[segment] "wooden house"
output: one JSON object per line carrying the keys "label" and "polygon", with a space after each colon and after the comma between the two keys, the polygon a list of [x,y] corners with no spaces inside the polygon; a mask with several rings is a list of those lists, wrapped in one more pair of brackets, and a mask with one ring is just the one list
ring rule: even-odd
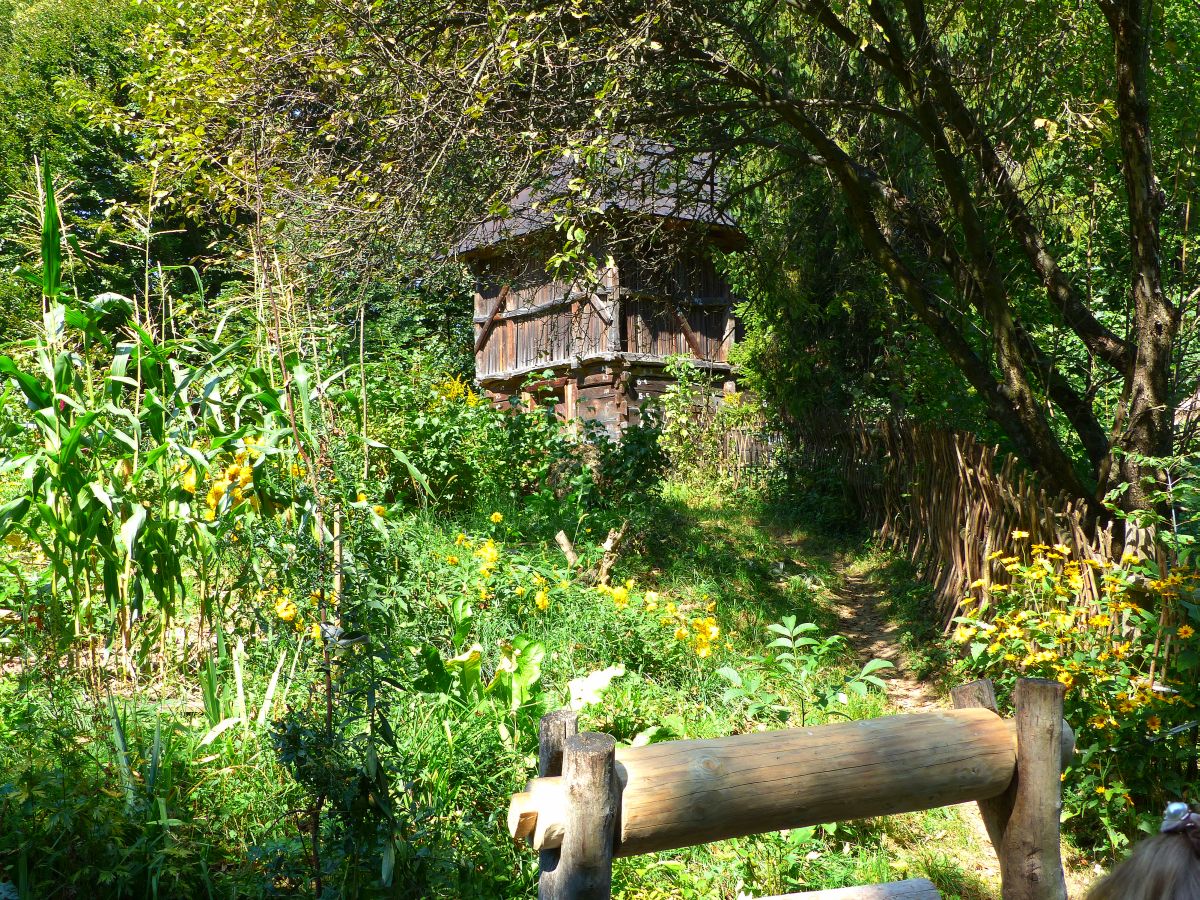
{"label": "wooden house", "polygon": [[[548,372],[537,387],[551,390],[562,417],[600,420],[614,436],[627,424],[638,423],[643,403],[663,393],[670,381],[663,368],[669,356],[684,354],[696,359],[721,389],[735,389],[729,354],[740,327],[731,309],[735,299],[713,262],[716,254],[741,249],[745,238],[732,220],[717,207],[715,176],[697,163],[688,170],[696,175],[684,189],[615,190],[588,224],[588,248],[593,258],[612,262],[590,278],[570,283],[547,275],[547,261],[563,248],[563,238],[541,200],[553,193],[554,185],[526,189],[509,204],[508,215],[483,222],[460,241],[455,251],[475,277],[474,307],[476,379],[491,401],[503,404],[528,389],[531,375]],[[661,184],[647,155],[642,158],[642,186]]]}

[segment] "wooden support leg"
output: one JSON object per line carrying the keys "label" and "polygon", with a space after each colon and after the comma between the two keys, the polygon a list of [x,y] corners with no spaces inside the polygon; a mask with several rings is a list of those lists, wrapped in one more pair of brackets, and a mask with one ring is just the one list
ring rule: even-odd
{"label": "wooden support leg", "polygon": [[[1073,748],[1073,736],[1062,719],[1064,688],[1060,682],[1038,679],[1019,679],[1014,692],[1017,741],[1016,775],[1005,794],[978,803],[1000,864],[1003,900],[1067,900],[1061,857],[1060,833],[1061,795],[1061,772]],[[993,683],[983,679],[956,687],[951,693],[955,708],[980,707],[997,710]]]}
{"label": "wooden support leg", "polygon": [[1060,832],[1064,686],[1058,681],[1039,679],[1019,679],[1014,690],[1014,703],[1018,743],[1016,793],[1008,826],[1005,830],[1003,844],[998,850],[1002,860],[1003,900],[1066,900],[1067,895],[1062,864]]}
{"label": "wooden support leg", "polygon": [[[539,729],[539,776],[544,777],[560,776],[563,772],[564,751],[568,739],[578,733],[578,714],[571,710],[557,710],[546,715],[541,719]],[[559,896],[554,892],[553,883],[556,879],[560,858],[560,849],[541,850],[539,857],[539,900]]]}
{"label": "wooden support leg", "polygon": [[[980,813],[1003,870],[1004,860],[1000,856],[1004,833],[1010,818],[1016,793],[1016,778],[1014,778],[1005,792],[997,797],[978,801],[978,805]],[[954,707],[958,709],[971,708],[984,708],[999,713],[993,683],[986,678],[957,686],[951,690],[951,696]]]}
{"label": "wooden support leg", "polygon": [[619,784],[615,766],[615,738],[605,734],[585,733],[570,737],[566,744],[563,767],[567,806],[560,858],[549,885],[541,884],[538,889],[541,900],[610,900],[614,833],[620,805]]}

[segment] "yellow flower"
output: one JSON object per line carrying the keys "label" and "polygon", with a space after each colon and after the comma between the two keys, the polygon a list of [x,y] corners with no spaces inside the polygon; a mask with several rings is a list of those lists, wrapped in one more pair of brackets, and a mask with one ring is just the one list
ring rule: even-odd
{"label": "yellow flower", "polygon": [[1028,531],[1017,529],[1012,532],[1011,535],[1012,539],[1015,540],[1025,539],[1030,536]]}
{"label": "yellow flower", "polygon": [[295,462],[291,462],[289,468],[289,473],[294,478],[299,478],[304,476],[304,469]]}
{"label": "yellow flower", "polygon": [[361,503],[365,503],[367,500],[367,495],[362,491],[358,491],[356,495],[356,502]]}
{"label": "yellow flower", "polygon": [[708,642],[704,642],[702,643],[697,643],[695,650],[697,657],[702,658],[707,658],[710,654],[710,646]]}
{"label": "yellow flower", "polygon": [[1111,618],[1107,615],[1098,615],[1090,617],[1089,625],[1102,628],[1111,626]]}
{"label": "yellow flower", "polygon": [[519,597],[523,596],[527,593],[527,589],[523,586],[517,586],[515,589],[515,594]]}
{"label": "yellow flower", "polygon": [[1069,690],[1074,685],[1074,677],[1064,671],[1057,676],[1057,680],[1061,683]]}
{"label": "yellow flower", "polygon": [[322,635],[321,628],[319,623],[314,622],[311,627],[310,632],[311,636],[314,641],[322,641]]}
{"label": "yellow flower", "polygon": [[675,629],[674,635],[677,639],[681,640],[685,640],[688,636],[689,632],[685,626],[681,625]]}
{"label": "yellow flower", "polygon": [[485,567],[489,568],[495,565],[499,558],[499,552],[493,540],[489,538],[486,542],[477,549],[474,554],[482,560]]}
{"label": "yellow flower", "polygon": [[372,511],[379,517],[384,517],[387,511],[385,507],[378,504],[372,507]]}
{"label": "yellow flower", "polygon": [[455,545],[460,546],[469,545],[469,541],[466,535],[460,532],[456,537],[455,541]]}
{"label": "yellow flower", "polygon": [[197,478],[195,469],[189,467],[183,475],[182,484],[183,491],[193,494],[196,492]]}
{"label": "yellow flower", "polygon": [[647,610],[652,612],[656,610],[657,608],[659,597],[658,593],[654,591],[649,591],[644,595],[645,607]]}
{"label": "yellow flower", "polygon": [[955,631],[954,640],[959,643],[967,643],[976,633],[976,629],[968,626],[961,626]]}
{"label": "yellow flower", "polygon": [[977,589],[981,588],[985,586],[985,579],[978,579],[970,584],[970,589]]}
{"label": "yellow flower", "polygon": [[1161,719],[1156,715],[1152,715],[1146,720],[1146,724],[1149,729],[1156,732],[1161,728]]}
{"label": "yellow flower", "polygon": [[246,465],[239,468],[237,475],[238,483],[243,486],[249,485],[253,479],[253,471],[252,467]]}
{"label": "yellow flower", "polygon": [[458,556],[452,554],[446,557],[446,561],[449,565],[454,566],[458,565],[460,561]]}
{"label": "yellow flower", "polygon": [[1105,786],[1098,786],[1095,790],[1096,793],[1104,797],[1107,794],[1108,790]]}
{"label": "yellow flower", "polygon": [[538,591],[535,597],[535,603],[538,609],[544,611],[548,608],[549,602],[548,594],[544,589]]}
{"label": "yellow flower", "polygon": [[612,598],[614,603],[618,609],[623,609],[629,604],[629,590],[624,586],[619,586],[611,591]]}
{"label": "yellow flower", "polygon": [[291,622],[296,618],[298,611],[296,604],[288,596],[283,596],[278,599],[274,605],[274,609],[278,618],[285,622]]}
{"label": "yellow flower", "polygon": [[490,521],[494,524],[500,524],[503,520],[503,514],[497,511],[490,514]]}
{"label": "yellow flower", "polygon": [[1191,626],[1186,624],[1179,626],[1176,632],[1177,636],[1182,639],[1186,639],[1192,637],[1195,633],[1195,629]]}

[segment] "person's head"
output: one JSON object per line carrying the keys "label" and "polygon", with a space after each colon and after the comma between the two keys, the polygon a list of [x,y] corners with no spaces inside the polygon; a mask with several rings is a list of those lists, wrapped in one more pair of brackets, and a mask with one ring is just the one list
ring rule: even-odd
{"label": "person's head", "polygon": [[1168,806],[1161,833],[1140,843],[1129,857],[1121,863],[1105,878],[1092,887],[1086,900],[1200,900],[1200,813],[1193,812],[1184,803],[1173,803]]}

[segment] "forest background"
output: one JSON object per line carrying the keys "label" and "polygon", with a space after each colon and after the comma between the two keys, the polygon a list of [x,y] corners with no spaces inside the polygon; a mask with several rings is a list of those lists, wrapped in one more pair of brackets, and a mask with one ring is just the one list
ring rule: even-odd
{"label": "forest background", "polygon": [[[2,814],[0,876],[22,896],[124,895],[519,895],[531,886],[531,862],[505,845],[494,818],[527,772],[538,713],[572,698],[622,740],[650,740],[881,711],[878,686],[839,642],[820,593],[835,572],[792,572],[781,595],[769,577],[790,551],[781,539],[715,560],[704,526],[730,504],[834,540],[852,532],[836,473],[785,466],[750,493],[717,478],[720,430],[759,424],[798,439],[813,428],[893,416],[994,441],[1122,536],[1102,608],[1079,612],[1080,560],[1013,538],[1003,562],[1013,581],[944,641],[941,621],[926,621],[913,657],[1008,682],[1020,671],[1062,678],[1083,752],[1067,783],[1073,839],[1099,859],[1120,851],[1195,774],[1194,442],[1198,303],[1191,233],[1200,133],[1200,13],[1194,3],[1085,3],[654,3],[122,2],[0,2],[0,353],[0,534],[5,538]],[[687,193],[686,166],[701,153],[728,185],[723,199],[749,237],[750,251],[723,259],[748,329],[737,359],[753,400],[726,407],[706,431],[688,426],[698,391],[686,372],[655,423],[616,444],[593,430],[581,437],[540,408],[502,415],[474,393],[469,281],[445,252],[472,222],[499,213],[518,188],[567,169],[566,189],[546,204],[562,240],[552,264],[585,281],[605,260],[592,259],[603,201],[629,173],[628,134],[677,150],[672,189]],[[664,870],[679,896],[771,890],[847,877],[828,849],[843,844],[853,878],[889,861],[885,831],[865,825],[843,841],[836,830],[771,838],[619,872],[629,896],[652,896]],[[638,534],[607,592],[565,566],[551,538],[566,530],[593,566],[611,528]],[[633,223],[609,237],[670,255],[670,240]],[[683,699],[710,713],[698,727],[671,713]],[[1172,677],[1154,687],[1161,648],[1174,641]],[[933,617],[896,576],[914,621]],[[663,522],[696,524],[665,541]]]}

